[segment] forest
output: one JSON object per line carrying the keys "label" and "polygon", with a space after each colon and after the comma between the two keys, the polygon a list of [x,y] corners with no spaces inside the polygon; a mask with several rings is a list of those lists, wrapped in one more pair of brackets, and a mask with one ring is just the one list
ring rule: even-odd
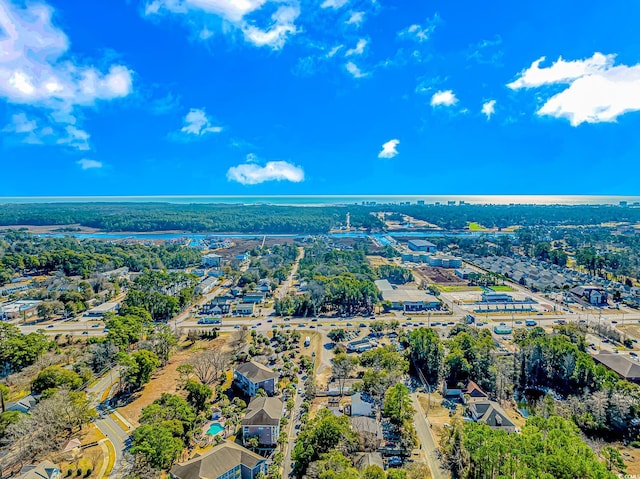
{"label": "forest", "polygon": [[21,225],[76,225],[95,228],[105,231],[135,231],[140,232],[177,230],[196,233],[213,232],[316,234],[326,233],[334,226],[345,222],[346,213],[350,212],[351,227],[368,229],[381,228],[381,222],[370,213],[370,209],[360,206],[295,207],[289,206],[252,205],[196,204],[182,205],[163,203],[81,203],[73,204],[57,203],[53,204],[0,204],[0,226]]}
{"label": "forest", "polygon": [[0,285],[7,283],[15,275],[22,275],[26,273],[39,273],[45,275],[59,270],[66,276],[79,276],[86,279],[96,272],[105,271],[127,266],[131,271],[137,272],[146,269],[178,269],[201,263],[201,252],[192,248],[187,248],[177,245],[165,245],[153,246],[115,243],[98,240],[79,240],[71,237],[59,238],[43,238],[23,232],[13,231],[4,234],[0,241]]}

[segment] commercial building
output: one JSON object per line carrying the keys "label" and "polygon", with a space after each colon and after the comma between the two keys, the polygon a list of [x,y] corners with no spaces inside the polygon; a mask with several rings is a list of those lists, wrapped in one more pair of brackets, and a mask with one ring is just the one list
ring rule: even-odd
{"label": "commercial building", "polygon": [[423,290],[408,287],[391,285],[387,280],[376,280],[375,284],[382,294],[384,301],[390,301],[392,309],[408,311],[420,311],[439,308],[441,304],[437,298]]}
{"label": "commercial building", "polygon": [[174,465],[170,471],[171,477],[178,479],[255,479],[261,475],[267,475],[267,464],[265,458],[233,442],[225,442],[185,462]]}
{"label": "commercial building", "polygon": [[256,395],[258,389],[262,389],[269,395],[274,395],[276,388],[276,381],[279,375],[267,367],[254,361],[237,364],[234,369],[234,384],[247,395],[252,397]]}
{"label": "commercial building", "polygon": [[604,350],[596,354],[592,355],[595,361],[603,365],[609,369],[617,373],[621,378],[631,382],[640,383],[640,364],[628,359],[627,357]]}
{"label": "commercial building", "polygon": [[272,447],[276,445],[280,431],[280,421],[283,413],[284,405],[282,401],[278,398],[272,397],[259,397],[251,400],[248,406],[242,421],[243,441],[246,446],[248,439],[256,437],[260,446]]}
{"label": "commercial building", "polygon": [[408,246],[410,250],[424,252],[433,253],[437,251],[436,245],[426,240],[417,239],[408,241]]}
{"label": "commercial building", "polygon": [[254,313],[255,308],[255,304],[253,303],[237,303],[235,311],[237,315],[250,315]]}
{"label": "commercial building", "polygon": [[197,285],[195,289],[197,293],[204,295],[208,294],[214,287],[218,285],[219,281],[216,277],[211,276],[204,279]]}
{"label": "commercial building", "polygon": [[454,270],[454,272],[456,276],[464,280],[469,280],[478,275],[478,273],[471,269],[465,268],[459,268]]}
{"label": "commercial building", "polygon": [[374,401],[373,401],[372,397],[365,393],[358,392],[351,396],[351,404],[348,410],[351,416],[366,416],[370,417],[375,415]]}
{"label": "commercial building", "polygon": [[2,304],[0,307],[0,320],[5,321],[17,319],[27,319],[37,315],[37,307],[40,301],[34,300],[22,300]]}
{"label": "commercial building", "polygon": [[106,313],[110,312],[114,312],[114,313],[118,310],[120,306],[119,302],[115,302],[106,302],[91,309],[87,311],[84,315],[88,317],[97,318],[102,318]]}

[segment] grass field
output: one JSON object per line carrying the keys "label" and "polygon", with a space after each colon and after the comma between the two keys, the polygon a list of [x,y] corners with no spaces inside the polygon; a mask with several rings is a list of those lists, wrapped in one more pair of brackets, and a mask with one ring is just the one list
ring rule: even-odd
{"label": "grass field", "polygon": [[494,286],[491,286],[490,289],[497,292],[509,292],[513,291],[513,288],[507,285],[498,285]]}
{"label": "grass field", "polygon": [[453,292],[459,292],[478,291],[482,291],[482,288],[478,286],[452,286],[436,285],[437,288],[442,292],[452,293]]}
{"label": "grass field", "polygon": [[486,228],[478,223],[476,222],[470,222],[469,225],[469,230],[472,231],[487,231],[487,228]]}

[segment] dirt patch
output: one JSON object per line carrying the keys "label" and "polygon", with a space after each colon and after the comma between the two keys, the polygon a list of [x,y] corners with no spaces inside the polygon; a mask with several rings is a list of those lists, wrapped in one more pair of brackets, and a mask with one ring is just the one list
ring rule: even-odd
{"label": "dirt patch", "polygon": [[623,456],[625,463],[627,467],[626,473],[633,477],[640,475],[640,449],[632,447],[628,447],[619,444],[616,446]]}
{"label": "dirt patch", "polygon": [[452,270],[436,267],[426,266],[422,266],[416,269],[421,275],[427,278],[430,282],[438,284],[453,285],[464,285],[468,284],[464,281],[461,281],[461,279],[453,274]]}
{"label": "dirt patch", "polygon": [[178,390],[178,384],[179,375],[177,371],[178,366],[185,363],[194,354],[203,349],[222,348],[226,348],[226,340],[224,336],[211,341],[199,341],[194,345],[181,350],[173,354],[165,367],[156,371],[151,380],[144,388],[143,390],[135,395],[135,399],[124,407],[118,409],[118,412],[135,427],[139,426],[138,419],[142,409],[160,397],[164,393],[175,394]]}

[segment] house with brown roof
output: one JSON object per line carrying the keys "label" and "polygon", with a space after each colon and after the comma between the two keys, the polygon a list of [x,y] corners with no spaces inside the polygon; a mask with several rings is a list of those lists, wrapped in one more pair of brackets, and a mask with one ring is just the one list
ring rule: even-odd
{"label": "house with brown roof", "polygon": [[273,395],[276,390],[276,381],[279,375],[267,367],[254,361],[239,364],[234,367],[234,384],[247,395],[252,397],[256,395],[257,391],[261,388],[269,395]]}
{"label": "house with brown roof", "polygon": [[597,362],[603,365],[609,369],[617,373],[621,378],[631,382],[640,383],[640,366],[637,362],[633,361],[622,355],[614,353],[610,351],[603,350],[597,354],[592,355],[593,359]]}
{"label": "house with brown roof", "polygon": [[176,479],[255,479],[261,473],[266,475],[267,467],[265,458],[235,443],[227,441],[185,462],[174,465],[170,471],[171,476]]}
{"label": "house with brown roof", "polygon": [[467,403],[467,398],[470,400],[476,400],[480,399],[487,400],[489,396],[473,381],[469,381],[465,387],[461,391],[461,399],[463,403]]}
{"label": "house with brown roof", "polygon": [[251,400],[248,406],[242,421],[243,440],[245,445],[250,438],[255,437],[258,439],[259,445],[264,446],[271,447],[276,445],[280,431],[280,422],[284,408],[284,404],[279,398],[271,397],[259,397]]}

